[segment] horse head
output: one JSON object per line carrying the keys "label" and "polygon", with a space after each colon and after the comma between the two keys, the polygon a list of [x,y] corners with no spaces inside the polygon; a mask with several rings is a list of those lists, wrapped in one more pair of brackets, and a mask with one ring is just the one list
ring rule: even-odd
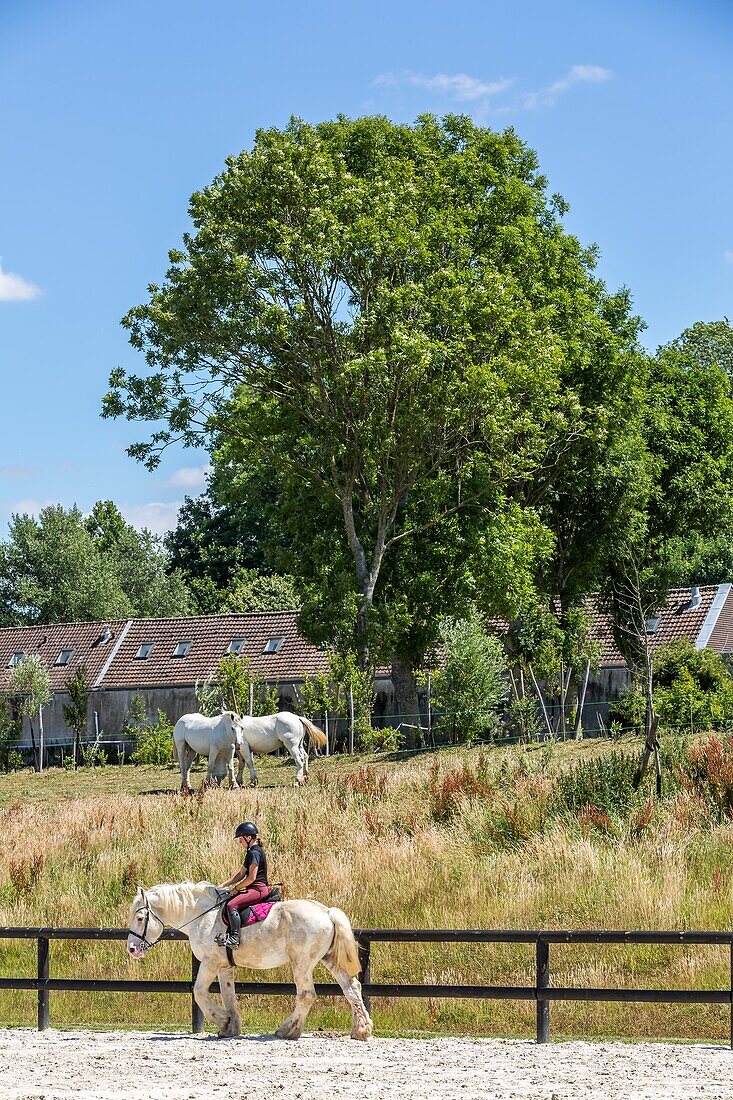
{"label": "horse head", "polygon": [[130,908],[128,927],[127,949],[130,956],[135,959],[141,959],[160,937],[164,929],[164,922],[151,908],[149,899],[142,886],[138,886],[137,892]]}

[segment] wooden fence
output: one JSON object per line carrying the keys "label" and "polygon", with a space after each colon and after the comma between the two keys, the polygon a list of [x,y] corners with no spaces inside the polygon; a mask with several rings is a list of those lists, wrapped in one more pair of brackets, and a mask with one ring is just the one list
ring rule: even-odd
{"label": "wooden fence", "polygon": [[[536,1002],[536,1036],[538,1044],[549,1041],[550,1009],[551,1001],[601,1001],[728,1005],[730,1012],[730,1041],[733,1049],[733,932],[677,931],[423,930],[372,929],[355,931],[359,948],[364,999],[369,1008],[373,997],[508,999]],[[599,944],[713,945],[729,947],[730,963],[728,988],[712,990],[561,987],[550,985],[550,947],[554,944]],[[535,984],[530,986],[518,986],[372,983],[371,979],[372,945],[381,942],[404,943],[521,943],[535,945]],[[50,944],[53,939],[92,940],[126,940],[127,929],[0,927],[0,938],[37,940],[37,971],[35,977],[11,977],[0,973],[0,989],[35,990],[38,996],[37,1015],[39,1031],[50,1027],[50,994],[55,991],[79,991],[156,992],[185,994],[191,997],[192,1032],[201,1033],[204,1029],[204,1017],[192,997],[199,963],[192,955],[191,981],[113,980],[50,977]],[[293,995],[295,990],[292,984],[260,981],[236,983],[237,994]],[[341,989],[335,984],[316,984],[316,992],[322,996],[341,996]],[[168,928],[160,939],[186,940],[185,934]]]}

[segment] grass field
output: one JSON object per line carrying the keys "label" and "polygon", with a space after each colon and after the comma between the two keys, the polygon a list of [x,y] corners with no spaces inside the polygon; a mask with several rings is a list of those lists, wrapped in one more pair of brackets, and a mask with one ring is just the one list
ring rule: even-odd
{"label": "grass field", "polygon": [[[0,775],[0,925],[124,926],[136,883],[191,880],[220,881],[235,869],[239,854],[231,838],[236,822],[252,817],[261,827],[274,880],[283,880],[289,896],[311,896],[343,908],[357,927],[728,929],[731,925],[733,826],[717,795],[708,801],[689,783],[675,783],[661,804],[616,788],[638,742],[586,742],[508,749],[448,749],[390,759],[341,757],[313,760],[309,788],[295,791],[290,759],[258,761],[259,789],[208,791],[188,799],[177,795],[178,775],[172,768],[132,767]],[[730,980],[729,952],[715,947],[553,947],[553,984],[727,988]],[[533,984],[534,962],[532,945],[375,945],[372,980],[458,983]],[[552,1035],[652,1037],[726,1040],[729,1014],[719,1007],[566,1003],[552,1006]],[[435,1000],[374,1002],[377,1030],[403,1033],[433,1031],[511,1036],[534,1034],[533,1003]],[[160,995],[54,994],[50,1000],[53,1025],[188,1027],[189,998]],[[52,941],[51,976],[189,978],[190,956],[186,944],[163,944],[140,964],[126,958],[123,942]],[[618,803],[602,811],[571,803],[585,772],[568,784],[570,771],[616,760],[598,794]],[[35,944],[0,939],[0,972],[28,977],[35,971]],[[269,1029],[286,1011],[281,998],[243,998],[244,1027]],[[0,1023],[29,1025],[35,1020],[35,994],[0,991]],[[348,1015],[337,999],[319,1003],[312,1016],[312,1026],[346,1028]]]}

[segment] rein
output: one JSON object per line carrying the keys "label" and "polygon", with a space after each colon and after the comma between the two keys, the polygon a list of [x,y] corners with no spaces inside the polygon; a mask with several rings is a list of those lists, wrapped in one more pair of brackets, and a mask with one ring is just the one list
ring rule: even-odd
{"label": "rein", "polygon": [[[150,943],[146,936],[151,915],[165,928],[165,922],[156,914],[152,910],[146,897],[144,909],[146,914],[142,934],[128,928],[128,933],[138,939],[141,943],[146,953],[159,942],[159,939]],[[223,906],[227,899],[225,898],[220,900],[214,905],[200,914],[198,914],[175,929],[180,931],[205,915]],[[142,908],[137,910],[136,915],[142,911]]]}

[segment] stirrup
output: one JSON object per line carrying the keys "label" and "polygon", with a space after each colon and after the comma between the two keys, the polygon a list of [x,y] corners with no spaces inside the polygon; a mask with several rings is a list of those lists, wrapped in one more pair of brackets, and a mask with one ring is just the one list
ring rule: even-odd
{"label": "stirrup", "polygon": [[233,934],[230,932],[221,932],[215,938],[215,942],[222,947],[235,948],[240,946],[240,938],[239,934]]}

